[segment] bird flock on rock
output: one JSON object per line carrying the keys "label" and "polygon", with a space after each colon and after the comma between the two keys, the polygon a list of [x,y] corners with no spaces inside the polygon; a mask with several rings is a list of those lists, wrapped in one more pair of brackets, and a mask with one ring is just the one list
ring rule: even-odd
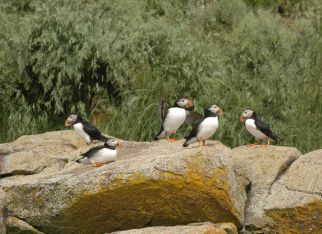
{"label": "bird flock on rock", "polygon": [[[219,118],[223,113],[220,107],[214,104],[206,108],[203,116],[193,110],[193,101],[184,98],[176,100],[172,106],[168,107],[166,100],[162,97],[160,104],[160,108],[161,126],[159,131],[154,140],[165,138],[172,143],[177,140],[171,137],[183,124],[194,125],[189,134],[185,137],[185,141],[182,147],[186,147],[194,143],[198,142],[199,146],[204,146],[206,141],[214,135],[219,126]],[[96,146],[81,155],[82,157],[75,162],[86,164],[92,164],[97,167],[110,162],[116,161],[117,157],[117,149],[122,143],[122,141],[104,136],[98,129],[80,116],[81,115],[72,114],[65,120],[65,126],[69,126],[72,125],[77,134],[78,134],[89,144],[96,140],[105,142],[103,145]],[[256,112],[251,110],[245,110],[240,116],[240,121],[245,123],[245,126],[248,132],[255,138],[256,142],[248,146],[251,146],[259,144],[261,140],[267,140],[267,146],[273,141],[282,141],[282,139],[276,134],[272,132],[271,128],[258,117]]]}

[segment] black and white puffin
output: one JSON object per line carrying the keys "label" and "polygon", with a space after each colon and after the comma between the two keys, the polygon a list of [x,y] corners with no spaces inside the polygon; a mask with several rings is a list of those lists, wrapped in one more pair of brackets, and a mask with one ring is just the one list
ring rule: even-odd
{"label": "black and white puffin", "polygon": [[84,138],[87,144],[91,143],[93,140],[97,140],[106,142],[108,139],[107,137],[103,136],[99,130],[81,117],[80,115],[72,114],[65,120],[65,126],[69,126],[72,125],[77,134]]}
{"label": "black and white puffin", "polygon": [[259,141],[265,139],[268,141],[267,145],[269,145],[273,139],[275,141],[281,140],[279,141],[283,141],[282,140],[277,134],[273,133],[268,124],[264,123],[257,115],[255,111],[250,110],[246,110],[241,114],[240,119],[241,122],[245,122],[246,129],[247,129],[249,133],[255,137],[256,141],[253,145],[259,144]]}
{"label": "black and white puffin", "polygon": [[117,149],[116,147],[120,145],[119,141],[113,138],[109,138],[104,144],[104,145],[97,146],[90,149],[86,152],[82,154],[81,153],[82,158],[79,159],[75,162],[79,163],[88,164],[92,164],[96,167],[102,166],[103,164],[111,162],[116,161],[117,157]]}
{"label": "black and white puffin", "polygon": [[192,130],[186,139],[185,144],[184,142],[183,146],[186,147],[190,144],[194,143],[198,141],[199,142],[199,146],[201,146],[201,141],[203,146],[204,144],[205,146],[205,141],[208,139],[215,133],[219,126],[219,121],[218,116],[222,115],[222,110],[217,105],[213,105],[204,110],[204,118],[200,121],[197,124]]}
{"label": "black and white puffin", "polygon": [[177,141],[175,140],[177,139],[168,137],[172,134],[176,133],[176,132],[185,121],[187,116],[187,114],[186,110],[193,107],[193,104],[191,100],[182,98],[175,101],[173,106],[170,108],[168,108],[166,103],[164,99],[161,99],[160,109],[161,119],[162,122],[160,131],[154,139],[155,140],[157,140],[162,138],[167,136],[167,140],[172,141]]}

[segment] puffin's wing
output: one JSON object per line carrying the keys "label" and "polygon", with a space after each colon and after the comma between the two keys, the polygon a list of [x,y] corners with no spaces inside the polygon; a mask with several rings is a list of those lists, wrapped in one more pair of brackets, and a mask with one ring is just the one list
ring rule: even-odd
{"label": "puffin's wing", "polygon": [[184,137],[188,140],[189,140],[197,136],[199,127],[202,121],[203,120],[199,120],[197,123],[192,129],[190,133],[187,137]]}
{"label": "puffin's wing", "polygon": [[168,106],[164,98],[162,98],[160,102],[160,113],[161,121],[165,121],[164,120],[168,112]]}
{"label": "puffin's wing", "polygon": [[80,155],[84,156],[82,157],[87,157],[89,158],[95,155],[96,152],[104,148],[105,146],[103,145],[99,145],[101,146],[97,146],[90,149],[86,152]]}
{"label": "puffin's wing", "polygon": [[282,140],[277,134],[273,133],[268,124],[265,123],[259,119],[255,119],[255,125],[259,131],[260,130],[263,133],[268,137],[276,141],[281,140],[282,142]]}
{"label": "puffin's wing", "polygon": [[90,137],[95,139],[100,138],[101,134],[101,132],[94,126],[87,122],[84,125],[83,123],[83,128],[85,132],[89,135],[90,135]]}
{"label": "puffin's wing", "polygon": [[273,133],[268,124],[264,123],[263,121],[259,119],[255,119],[255,125],[258,130],[259,130],[267,136],[272,138]]}
{"label": "puffin's wing", "polygon": [[203,116],[200,114],[196,112],[188,110],[186,110],[186,117],[185,124],[190,125],[203,119]]}

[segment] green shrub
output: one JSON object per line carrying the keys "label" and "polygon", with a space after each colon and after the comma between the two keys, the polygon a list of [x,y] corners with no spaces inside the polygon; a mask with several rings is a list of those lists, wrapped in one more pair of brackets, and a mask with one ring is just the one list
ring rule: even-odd
{"label": "green shrub", "polygon": [[[202,112],[205,106],[215,103],[224,108],[225,114],[221,119],[221,126],[214,138],[232,147],[249,143],[252,139],[238,119],[243,109],[255,109],[284,140],[283,145],[293,145],[305,152],[322,147],[322,133],[320,123],[322,119],[321,75],[321,10],[318,1],[297,1],[287,5],[285,1],[276,1],[266,4],[257,1],[223,0],[194,1],[190,0],[170,1],[145,0],[141,1],[72,0],[42,1],[36,0],[14,1],[5,0],[0,3],[0,56],[0,94],[4,101],[0,105],[1,142],[9,141],[23,134],[63,129],[63,120],[72,112],[77,112],[94,122],[105,132],[118,137],[133,140],[152,140],[160,126],[158,108],[160,97],[166,97],[169,103],[180,97],[187,97],[194,100],[197,111]],[[287,6],[289,14],[276,14],[279,5]],[[184,127],[176,134],[181,137],[187,134],[188,128]]]}

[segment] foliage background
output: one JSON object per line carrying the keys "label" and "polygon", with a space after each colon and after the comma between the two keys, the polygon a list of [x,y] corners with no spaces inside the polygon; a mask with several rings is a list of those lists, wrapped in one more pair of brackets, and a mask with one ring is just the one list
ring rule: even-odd
{"label": "foliage background", "polygon": [[[319,0],[205,0],[201,1],[185,0],[170,1],[146,0],[135,1],[129,0],[116,1],[112,0],[1,0],[0,5],[0,94],[2,101],[0,105],[0,142],[10,141],[23,134],[38,133],[46,131],[64,129],[63,121],[72,112],[80,113],[97,125],[104,132],[117,137],[133,140],[151,140],[160,128],[158,109],[160,97],[164,96],[171,102],[180,97],[187,97],[194,100],[196,110],[201,111],[207,105],[216,103],[225,110],[220,129],[213,137],[232,147],[250,143],[251,137],[237,118],[245,108],[256,110],[284,140],[281,144],[294,146],[305,152],[322,147],[322,71],[321,5]],[[185,135],[189,129],[183,128],[178,132],[179,137]]]}

